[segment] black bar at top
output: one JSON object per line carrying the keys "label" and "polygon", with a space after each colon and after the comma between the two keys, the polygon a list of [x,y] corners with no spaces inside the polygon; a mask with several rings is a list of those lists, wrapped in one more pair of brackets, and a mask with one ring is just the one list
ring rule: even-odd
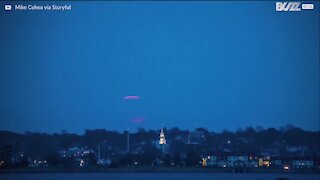
{"label": "black bar at top", "polygon": [[158,2],[181,2],[185,1],[192,2],[256,2],[254,1],[259,2],[311,2],[309,3],[319,2],[319,0],[0,0],[0,2],[36,2],[34,1],[41,2],[76,2],[80,1],[93,2],[149,2],[147,1],[153,2],[151,1]]}

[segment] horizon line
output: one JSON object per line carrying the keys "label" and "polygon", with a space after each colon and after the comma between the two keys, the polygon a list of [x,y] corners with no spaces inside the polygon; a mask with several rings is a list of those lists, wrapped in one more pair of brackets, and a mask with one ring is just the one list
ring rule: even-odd
{"label": "horizon line", "polygon": [[[313,130],[307,129],[290,124],[286,124],[286,125],[278,127],[263,127],[262,125],[252,126],[248,126],[244,128],[240,128],[240,127],[234,130],[226,129],[226,128],[219,131],[209,129],[209,128],[200,127],[190,128],[180,128],[176,126],[170,127],[166,127],[164,126],[163,128],[171,130],[177,128],[182,131],[194,131],[198,129],[204,129],[212,133],[219,133],[230,132],[235,133],[239,131],[244,131],[249,128],[253,128],[257,132],[269,129],[275,129],[281,131],[282,131],[282,128],[287,129],[300,129],[304,131],[311,132],[320,132],[320,129],[316,130]],[[124,128],[123,130],[116,129],[98,128],[90,128],[86,129],[82,129],[82,132],[74,132],[64,129],[60,130],[60,132],[54,131],[55,132],[45,131],[35,131],[25,130],[24,132],[5,129],[0,129],[0,132],[9,132],[19,134],[36,133],[53,135],[54,134],[69,134],[84,135],[87,130],[91,131],[98,130],[103,130],[112,132],[116,132],[120,133],[128,131],[128,128]],[[160,125],[158,129],[148,128],[138,127],[134,129],[135,130],[131,129],[129,131],[133,133],[139,132],[140,128],[146,131],[156,131],[161,129]]]}

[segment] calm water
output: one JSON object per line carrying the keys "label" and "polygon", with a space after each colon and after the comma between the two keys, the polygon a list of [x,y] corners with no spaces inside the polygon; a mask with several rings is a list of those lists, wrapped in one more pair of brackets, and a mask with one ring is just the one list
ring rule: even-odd
{"label": "calm water", "polygon": [[196,180],[255,180],[274,180],[281,177],[285,177],[291,180],[320,180],[320,174],[221,174],[199,173],[78,173],[74,174],[64,173],[51,174],[0,174],[0,179],[3,180],[39,180],[88,180],[86,179],[95,180],[127,180],[131,179],[136,180]]}

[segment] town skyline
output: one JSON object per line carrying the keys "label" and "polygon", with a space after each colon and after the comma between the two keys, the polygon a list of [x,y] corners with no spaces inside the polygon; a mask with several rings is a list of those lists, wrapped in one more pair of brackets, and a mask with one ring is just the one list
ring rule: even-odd
{"label": "town skyline", "polygon": [[[225,131],[221,133],[211,132],[204,128],[199,128],[192,130],[181,130],[177,128],[168,129],[148,130],[140,129],[136,132],[126,131],[122,132],[110,131],[104,129],[86,130],[84,134],[80,135],[64,132],[57,134],[48,134],[28,132],[24,134],[19,134],[0,130],[0,169],[4,170],[9,169],[26,168],[42,171],[54,168],[58,171],[67,171],[71,169],[80,171],[92,168],[99,172],[114,169],[120,170],[129,168],[135,171],[152,169],[171,168],[175,170],[186,167],[206,170],[220,172],[318,172],[319,162],[319,144],[318,139],[320,131],[316,132],[309,132],[290,125],[283,128],[278,130],[273,128],[263,129],[249,127],[240,131],[235,132]],[[44,146],[49,149],[43,151]]]}

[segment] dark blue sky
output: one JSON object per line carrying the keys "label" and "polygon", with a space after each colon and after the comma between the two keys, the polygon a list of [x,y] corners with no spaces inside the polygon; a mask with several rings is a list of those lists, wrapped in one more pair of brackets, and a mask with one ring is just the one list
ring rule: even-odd
{"label": "dark blue sky", "polygon": [[[289,123],[310,130],[319,130],[319,3],[315,4],[316,10],[297,12],[275,12],[275,2],[116,2],[73,2],[73,11],[59,12],[6,12],[1,9],[0,16],[0,93],[0,130],[54,132],[59,132],[64,129],[71,132],[82,133],[84,129],[103,128],[117,130],[134,129],[138,127],[157,129],[163,124],[167,127],[193,128],[204,127],[216,131],[227,129],[233,130],[250,126],[279,127]],[[123,100],[126,95],[136,95],[141,97],[137,100]]]}

